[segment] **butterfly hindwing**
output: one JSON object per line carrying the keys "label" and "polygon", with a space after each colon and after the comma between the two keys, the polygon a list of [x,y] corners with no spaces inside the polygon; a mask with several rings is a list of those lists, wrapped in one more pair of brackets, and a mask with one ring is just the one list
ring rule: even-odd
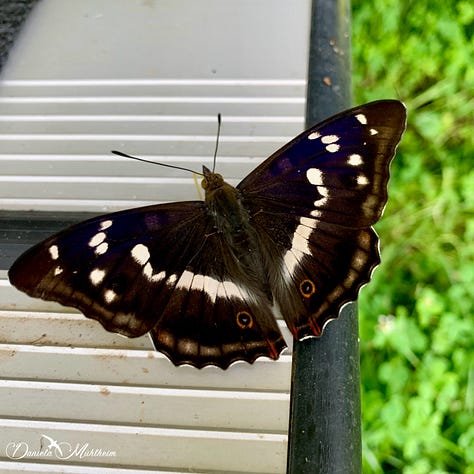
{"label": "butterfly hindwing", "polygon": [[199,237],[193,236],[193,243],[197,250],[189,260],[186,268],[178,278],[173,292],[151,331],[151,336],[157,349],[169,356],[175,364],[187,363],[199,367],[207,365],[217,365],[223,368],[238,360],[250,362],[261,356],[266,356],[276,360],[286,345],[272,311],[271,297],[262,290],[260,282],[255,282],[242,265],[234,251],[230,250],[224,234],[211,227]]}
{"label": "butterfly hindwing", "polygon": [[261,229],[262,235],[269,243],[266,248],[278,248],[280,251],[274,252],[272,265],[273,295],[281,313],[294,337],[300,339],[311,336],[320,336],[327,322],[337,317],[342,306],[347,302],[356,300],[361,286],[369,281],[372,271],[380,262],[378,236],[372,228],[360,229],[349,229],[322,222],[315,219],[301,218],[286,221],[288,228],[296,228],[291,238],[281,237],[284,233],[282,229],[270,228],[268,233],[264,232],[266,218],[274,218],[274,212],[269,216],[262,212],[254,217],[255,225]]}

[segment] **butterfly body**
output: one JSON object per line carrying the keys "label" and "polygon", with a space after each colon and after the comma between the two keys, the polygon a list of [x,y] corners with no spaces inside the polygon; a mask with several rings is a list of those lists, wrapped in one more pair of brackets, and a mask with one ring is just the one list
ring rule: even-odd
{"label": "butterfly body", "polygon": [[405,126],[405,109],[399,101],[379,101],[346,111],[304,132],[265,161],[234,188],[220,176],[203,167],[205,200],[149,206],[101,216],[70,227],[32,248],[17,260],[9,271],[10,282],[32,296],[56,301],[79,309],[88,317],[98,320],[107,329],[133,338],[149,331],[156,348],[167,355],[176,365],[188,364],[198,367],[216,365],[225,368],[237,360],[252,362],[261,355],[276,359],[286,346],[274,315],[281,315],[295,338],[320,336],[326,323],[337,316],[342,305],[356,299],[361,286],[369,281],[372,271],[379,264],[378,238],[371,226],[380,217],[387,198],[388,167]]}

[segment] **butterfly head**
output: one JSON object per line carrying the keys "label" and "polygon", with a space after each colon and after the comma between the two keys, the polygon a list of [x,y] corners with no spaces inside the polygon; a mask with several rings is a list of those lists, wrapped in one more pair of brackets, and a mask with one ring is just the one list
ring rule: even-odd
{"label": "butterfly head", "polygon": [[215,190],[222,187],[224,184],[224,180],[222,175],[213,172],[205,166],[203,166],[203,175],[204,177],[201,183],[202,188],[207,192]]}

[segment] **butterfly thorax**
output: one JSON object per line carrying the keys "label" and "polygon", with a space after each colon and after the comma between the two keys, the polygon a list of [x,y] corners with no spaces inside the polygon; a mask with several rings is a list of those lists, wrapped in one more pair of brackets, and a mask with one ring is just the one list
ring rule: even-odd
{"label": "butterfly thorax", "polygon": [[234,187],[224,181],[223,177],[219,174],[215,173],[203,166],[204,178],[202,184],[205,191],[205,202],[215,225],[217,231],[221,232],[226,235],[238,237],[242,232],[251,231],[248,212],[242,204],[239,191]]}
{"label": "butterfly thorax", "polygon": [[224,181],[221,175],[212,172],[203,166],[204,175],[203,186],[205,193],[205,201],[215,229],[225,241],[237,261],[247,274],[251,274],[260,281],[261,285],[266,279],[261,258],[261,250],[258,245],[258,239],[250,222],[250,216],[248,210],[243,206],[239,190]]}

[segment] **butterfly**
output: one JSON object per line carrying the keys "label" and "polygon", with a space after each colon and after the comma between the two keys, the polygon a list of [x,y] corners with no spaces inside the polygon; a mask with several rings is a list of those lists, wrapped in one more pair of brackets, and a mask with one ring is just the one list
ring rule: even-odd
{"label": "butterfly", "polygon": [[137,337],[149,332],[156,349],[164,354],[176,365],[189,364],[198,368],[213,364],[224,369],[239,359],[251,363],[263,355],[275,360],[287,346],[274,316],[281,315],[295,338],[319,337],[328,321],[337,317],[342,306],[357,298],[360,288],[369,281],[373,270],[380,262],[378,237],[371,226],[380,218],[387,200],[389,166],[405,128],[406,112],[404,105],[397,100],[380,100],[344,111],[306,130],[272,155],[233,188],[220,175],[203,166],[204,201],[177,202],[130,209],[93,218],[69,227],[31,248],[18,258],[9,270],[9,279],[15,287],[31,296],[78,308],[86,317],[99,321],[107,330],[131,337]]}

